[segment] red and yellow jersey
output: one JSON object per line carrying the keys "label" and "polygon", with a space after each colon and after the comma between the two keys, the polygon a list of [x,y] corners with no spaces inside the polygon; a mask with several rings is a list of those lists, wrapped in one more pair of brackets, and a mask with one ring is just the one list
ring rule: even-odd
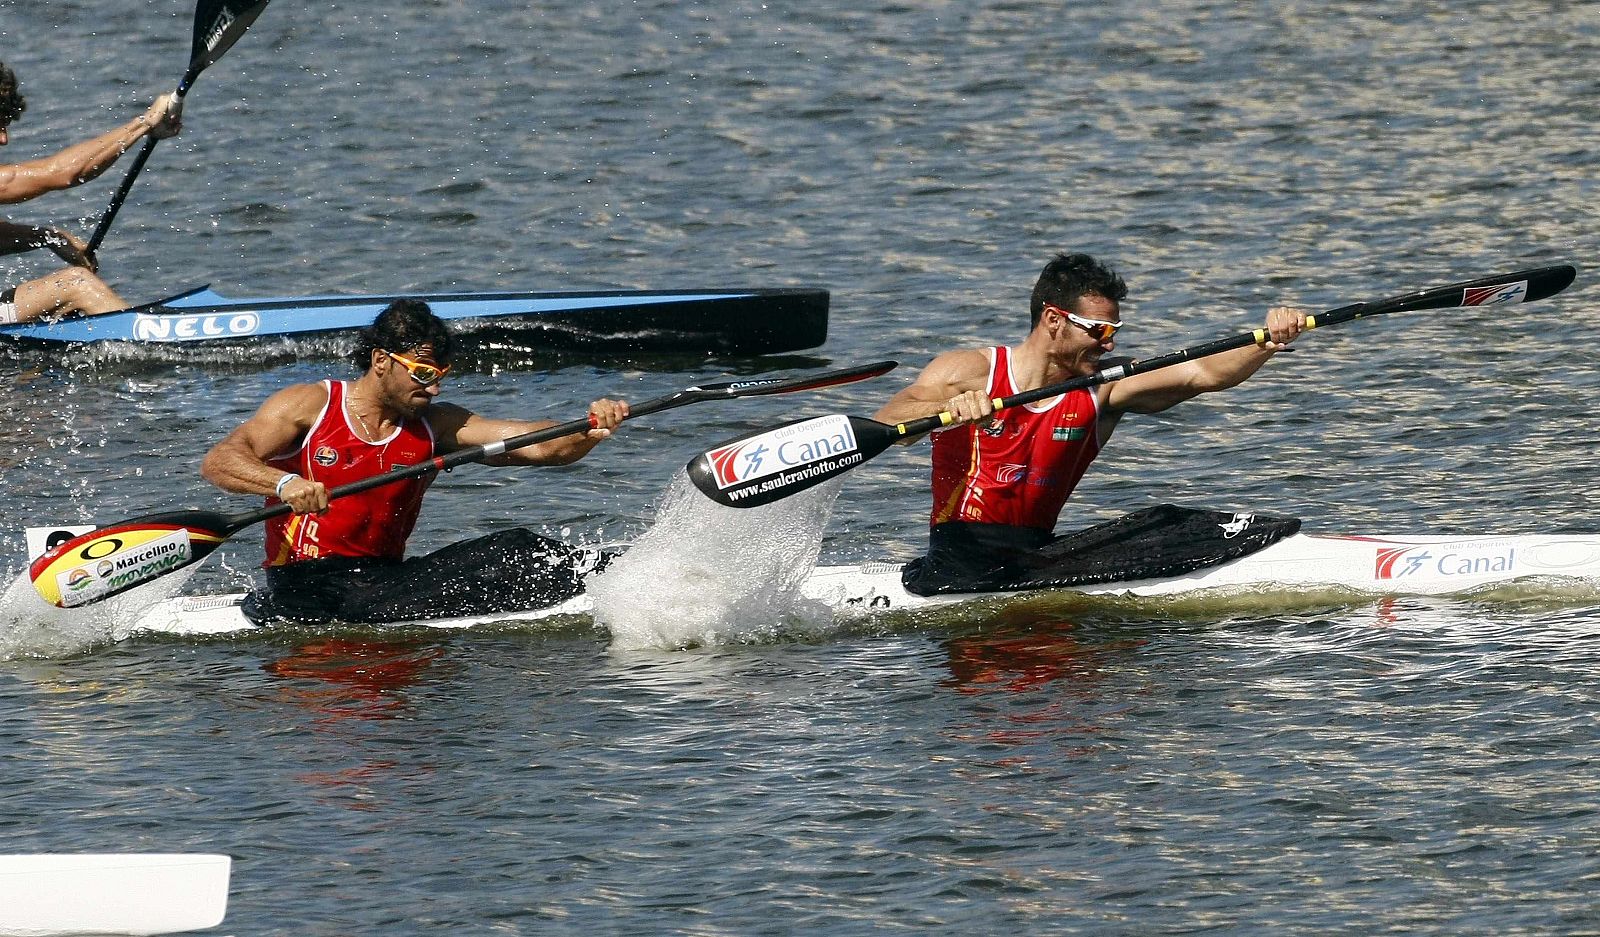
{"label": "red and yellow jersey", "polygon": [[[1097,397],[1091,389],[1078,389],[1053,399],[998,411],[989,427],[972,424],[936,431],[933,440],[931,525],[959,521],[1053,529],[1064,504],[1099,451]],[[987,393],[993,399],[1019,392],[1010,369],[1008,348],[998,346],[989,350],[990,364]]]}
{"label": "red and yellow jersey", "polygon": [[[335,499],[323,515],[282,515],[266,521],[266,567],[334,556],[401,559],[416,521],[424,494],[434,475],[428,474]],[[345,382],[323,381],[328,393],[327,402],[297,449],[268,459],[266,463],[285,472],[293,472],[331,488],[433,458],[435,445],[430,425],[422,418],[402,422],[385,440],[368,443],[355,429],[345,405]],[[266,499],[269,506],[280,502],[276,497]]]}

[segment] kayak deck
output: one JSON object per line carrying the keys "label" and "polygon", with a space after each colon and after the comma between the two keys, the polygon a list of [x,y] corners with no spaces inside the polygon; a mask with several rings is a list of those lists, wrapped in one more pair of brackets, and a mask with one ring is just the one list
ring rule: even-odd
{"label": "kayak deck", "polygon": [[[1600,583],[1600,535],[1469,537],[1434,536],[1382,537],[1295,534],[1252,554],[1219,565],[1178,576],[1024,592],[951,593],[932,596],[912,595],[901,584],[902,564],[889,562],[818,567],[802,585],[802,596],[848,616],[946,606],[1001,597],[1057,593],[1096,596],[1168,597],[1215,592],[1301,593],[1334,589],[1371,596],[1464,594],[1523,580],[1554,579]],[[148,609],[129,631],[181,635],[220,635],[258,628],[241,610],[241,594],[177,597]],[[593,607],[588,595],[582,595],[548,608],[484,616],[409,622],[405,626],[453,629],[588,613]]]}

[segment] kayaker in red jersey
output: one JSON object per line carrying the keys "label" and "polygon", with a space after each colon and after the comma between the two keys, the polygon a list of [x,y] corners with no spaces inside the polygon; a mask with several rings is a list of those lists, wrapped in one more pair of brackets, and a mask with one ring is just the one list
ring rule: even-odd
{"label": "kayaker in red jersey", "polygon": [[[86,243],[63,229],[33,226],[0,220],[0,255],[47,248],[72,266],[0,291],[0,324],[10,324],[74,313],[91,315],[126,309],[128,304],[96,275],[93,259],[86,255]],[[147,136],[160,140],[177,134],[182,127],[174,108],[177,95],[170,93],[157,98],[142,115],[105,134],[74,145],[45,158],[0,167],[0,205],[26,202],[44,194],[76,186],[98,177],[126,151]],[[9,129],[27,107],[14,73],[0,62],[0,147],[9,143]]]}
{"label": "kayaker in red jersey", "polygon": [[[201,465],[202,477],[229,492],[264,495],[270,505],[282,500],[294,510],[266,522],[266,592],[255,596],[246,611],[259,620],[383,622],[484,614],[545,607],[582,592],[581,577],[600,557],[517,527],[448,546],[424,556],[405,559],[405,548],[433,475],[410,478],[330,501],[329,489],[462,448],[484,445],[556,424],[490,419],[437,399],[452,358],[452,336],[424,302],[403,299],[389,305],[363,333],[354,359],[365,370],[357,380],[294,385],[271,395],[249,419],[209,451]],[[628,416],[627,403],[603,398],[589,405],[591,431],[503,453],[485,461],[497,465],[565,465],[583,458]]]}
{"label": "kayaker in red jersey", "polygon": [[929,554],[906,567],[905,584],[913,593],[995,588],[1021,576],[1037,573],[1065,502],[1126,413],[1157,413],[1200,394],[1228,389],[1246,380],[1305,329],[1306,317],[1301,309],[1270,309],[1265,324],[1271,338],[1265,345],[1233,350],[996,413],[992,400],[1092,373],[1114,363],[1101,357],[1113,352],[1127,286],[1117,273],[1087,254],[1059,254],[1044,267],[1030,300],[1031,330],[1020,345],[958,350],[941,354],[874,416],[891,425],[949,410],[955,419],[951,427],[934,433]]}

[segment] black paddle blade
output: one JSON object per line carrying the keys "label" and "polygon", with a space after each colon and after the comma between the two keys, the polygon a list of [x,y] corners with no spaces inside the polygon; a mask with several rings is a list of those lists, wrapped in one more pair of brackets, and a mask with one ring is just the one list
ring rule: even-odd
{"label": "black paddle blade", "polygon": [[1468,307],[1539,301],[1563,291],[1575,280],[1577,270],[1568,264],[1547,267],[1525,270],[1493,277],[1488,277],[1441,289],[1442,294],[1436,306],[1420,305],[1416,308],[1435,308]]}
{"label": "black paddle blade", "polygon": [[202,560],[231,535],[228,517],[205,511],[181,511],[147,516],[90,532],[67,541],[44,553],[30,565],[29,575],[36,590],[50,604],[65,608],[90,605]]}
{"label": "black paddle blade", "polygon": [[748,508],[769,504],[816,485],[853,468],[883,451],[901,437],[892,427],[869,419],[837,414],[794,422],[737,438],[698,455],[687,464],[686,471],[697,488],[714,501],[727,507]]}
{"label": "black paddle blade", "polygon": [[1308,324],[1315,328],[1386,313],[1473,307],[1539,301],[1561,292],[1573,283],[1577,272],[1572,265],[1556,265],[1477,279],[1429,289],[1370,303],[1358,303],[1308,317]]}
{"label": "black paddle blade", "polygon": [[269,0],[199,0],[196,9],[193,41],[189,71],[191,78],[220,58],[238,39],[267,6]]}
{"label": "black paddle blade", "polygon": [[1558,265],[1483,278],[1424,291],[1371,305],[1374,311],[1410,311],[1446,308],[1458,308],[1538,301],[1561,292],[1575,280],[1576,269],[1569,265]]}
{"label": "black paddle blade", "polygon": [[[1530,302],[1544,299],[1563,291],[1574,282],[1577,274],[1576,267],[1569,265],[1558,265],[1525,272],[1528,283],[1526,294],[1519,299],[1509,297],[1503,301],[1513,301]],[[1487,303],[1479,302],[1472,305],[1483,305]]]}

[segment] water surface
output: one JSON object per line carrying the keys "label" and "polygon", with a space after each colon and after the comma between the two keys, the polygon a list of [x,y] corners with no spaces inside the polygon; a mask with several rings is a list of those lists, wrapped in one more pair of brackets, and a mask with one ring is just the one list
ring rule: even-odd
{"label": "water surface", "polygon": [[[1145,357],[1253,326],[1275,302],[1321,309],[1524,267],[1577,263],[1575,287],[1539,306],[1398,315],[1317,332],[1243,388],[1125,424],[1063,518],[1073,528],[1160,501],[1300,515],[1309,530],[1360,533],[1538,533],[1593,530],[1595,181],[1600,18],[1591,3],[1127,2],[1071,7],[1018,3],[536,5],[422,0],[305,5],[279,0],[189,95],[184,135],[160,145],[102,250],[103,273],[134,302],[208,283],[232,296],[449,290],[825,286],[834,292],[829,343],[781,360],[548,358],[460,376],[450,398],[486,413],[569,420],[600,394],[653,397],[708,378],[900,358],[906,367],[873,385],[684,409],[642,420],[577,467],[531,472],[467,466],[439,480],[412,543],[416,550],[519,523],[588,543],[637,540],[683,461],[710,444],[792,417],[872,410],[940,348],[1020,340],[1032,279],[1054,250],[1085,249],[1118,265],[1133,290],[1118,348]],[[236,857],[230,934],[1019,932],[1024,933],[1587,933],[1597,929],[1595,596],[1535,591],[1445,600],[1316,598],[1227,604],[1023,603],[813,630],[745,620],[753,638],[678,650],[625,650],[588,618],[468,633],[280,633],[206,642],[144,639],[0,664],[0,850],[218,851]],[[0,432],[0,554],[8,578],[21,572],[23,526],[111,520],[178,506],[249,508],[197,479],[199,456],[277,387],[347,373],[327,355],[149,360],[0,349],[10,417]],[[5,156],[30,159],[129,117],[187,64],[190,8],[181,2],[0,1],[0,40],[31,101]],[[824,563],[913,556],[922,539],[927,451],[894,451],[849,474],[820,547]],[[91,228],[121,174],[8,211],[7,219]],[[189,584],[208,592],[248,585],[260,543],[243,534]],[[46,257],[0,265],[11,281],[43,271]]]}

